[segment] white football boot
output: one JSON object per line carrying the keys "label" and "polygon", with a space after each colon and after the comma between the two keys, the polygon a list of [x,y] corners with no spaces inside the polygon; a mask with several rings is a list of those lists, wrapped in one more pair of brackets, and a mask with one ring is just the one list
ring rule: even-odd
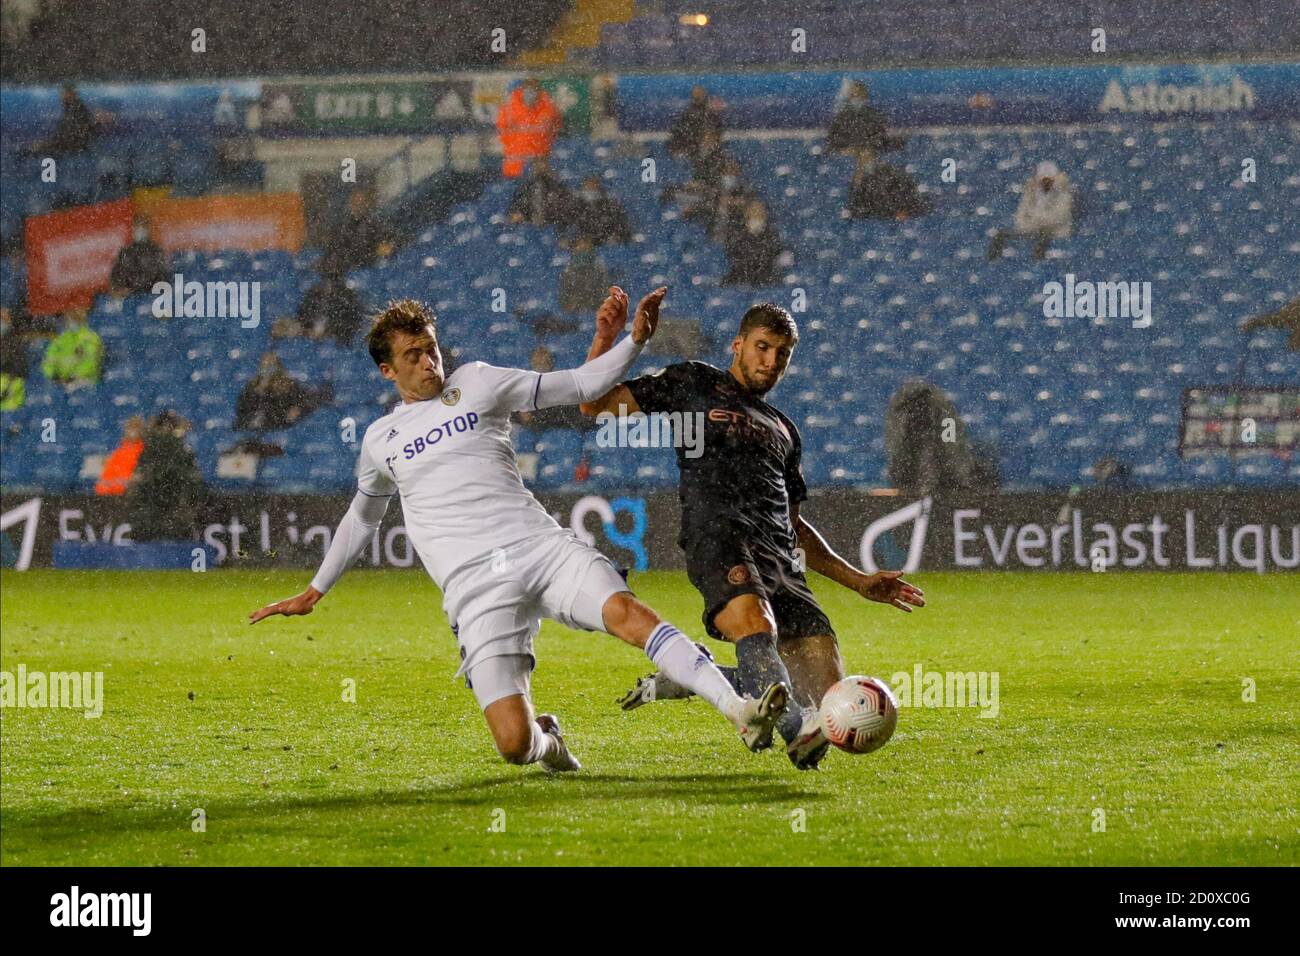
{"label": "white football boot", "polygon": [[771,748],[773,730],[777,722],[785,712],[791,701],[790,691],[783,682],[775,682],[769,686],[757,700],[745,696],[739,718],[735,723],[742,740],[753,753]]}
{"label": "white football boot", "polygon": [[554,748],[537,763],[549,774],[581,770],[580,762],[570,753],[563,738],[557,718],[549,714],[541,714],[535,719],[539,728],[554,739],[558,746]]}
{"label": "white football boot", "polygon": [[820,763],[831,743],[823,733],[818,709],[809,707],[802,710],[803,721],[799,735],[787,747],[787,753],[794,766],[801,770],[818,770]]}

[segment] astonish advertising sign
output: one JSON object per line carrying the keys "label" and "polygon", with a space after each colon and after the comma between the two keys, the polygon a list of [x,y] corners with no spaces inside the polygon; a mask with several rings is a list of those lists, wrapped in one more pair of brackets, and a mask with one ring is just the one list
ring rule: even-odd
{"label": "astonish advertising sign", "polygon": [[1263,64],[1189,64],[963,68],[917,68],[843,72],[807,72],[695,75],[627,75],[617,78],[617,113],[621,129],[631,132],[666,131],[689,100],[691,89],[697,82],[723,101],[726,129],[826,129],[852,81],[863,81],[870,89],[872,105],[884,113],[891,125],[902,127],[1023,125],[1106,122],[1116,119],[1162,121],[1177,119],[1215,120],[1221,117],[1260,119],[1300,119],[1300,63]]}

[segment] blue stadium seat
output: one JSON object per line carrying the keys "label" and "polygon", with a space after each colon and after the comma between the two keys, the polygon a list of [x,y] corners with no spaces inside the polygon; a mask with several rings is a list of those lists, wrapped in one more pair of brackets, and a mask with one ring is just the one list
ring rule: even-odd
{"label": "blue stadium seat", "polygon": [[[1282,461],[1182,461],[1175,450],[1183,389],[1247,381],[1300,385],[1300,372],[1277,329],[1243,337],[1239,322],[1294,297],[1293,264],[1300,255],[1300,153],[1291,130],[1270,123],[1225,123],[1213,129],[1117,123],[1115,128],[916,133],[896,159],[922,177],[946,155],[962,155],[965,190],[945,191],[933,214],[905,224],[853,222],[839,218],[852,161],[826,152],[823,140],[751,140],[739,151],[748,178],[765,200],[797,263],[788,276],[809,293],[801,344],[787,378],[772,398],[801,428],[810,483],[883,483],[883,413],[893,392],[911,376],[923,376],[949,391],[975,439],[996,444],[1007,484],[1035,489],[1091,481],[1090,465],[1107,452],[1123,459],[1141,486],[1295,483],[1294,467]],[[266,316],[291,313],[315,278],[316,249],[299,253],[181,254],[176,265],[197,278],[255,278],[263,283],[263,327],[152,319],[149,297],[96,300],[89,319],[106,343],[108,359],[100,386],[71,395],[33,375],[20,422],[100,413],[113,441],[124,415],[174,404],[191,420],[205,470],[238,438],[231,428],[235,399],[266,347],[278,351],[293,375],[335,385],[334,401],[284,434],[294,461],[267,462],[259,487],[325,489],[350,476],[348,456],[337,454],[337,422],[351,414],[362,426],[387,410],[394,397],[361,348],[270,338]],[[499,216],[514,184],[494,183],[443,223],[429,224],[410,249],[349,279],[367,300],[416,291],[435,302],[447,357],[523,367],[540,337],[564,366],[582,361],[590,340],[589,317],[578,313],[575,333],[541,332],[555,318],[555,281],[567,258],[553,231],[509,226]],[[758,289],[718,286],[726,256],[699,227],[663,210],[657,192],[641,188],[635,163],[596,143],[564,139],[555,150],[563,177],[599,171],[629,209],[639,241],[601,250],[614,278],[635,293],[663,280],[672,285],[666,316],[695,318],[712,342],[698,357],[722,365],[740,313],[760,297],[789,301],[787,285]],[[1041,156],[1057,156],[1080,188],[1083,217],[1074,236],[1043,263],[1026,253],[993,265],[983,261],[988,232],[1010,218],[1018,184]],[[517,448],[539,453],[538,488],[672,487],[677,471],[670,450],[584,448],[581,435],[516,431]],[[1068,270],[1100,279],[1146,273],[1157,286],[1155,327],[1135,331],[1126,320],[1048,320],[1042,314],[1042,284]],[[1245,146],[1279,155],[1276,202],[1252,208],[1253,198],[1187,182],[1189,166]],[[66,486],[67,471],[58,455],[18,452],[6,438],[4,482],[40,474]],[[632,44],[682,51],[674,17],[605,31]],[[657,142],[646,144],[664,183],[681,182],[687,170]],[[0,301],[13,302],[22,290],[21,266],[0,261]],[[484,304],[497,283],[511,290],[511,314],[490,314]],[[1061,31],[1091,23],[1084,6],[1054,18]],[[869,26],[883,21],[874,6],[835,14]],[[949,4],[939,15],[969,30],[974,16]],[[123,152],[94,156],[92,173],[112,172]],[[691,48],[702,55],[744,55],[728,42]],[[198,178],[204,160],[170,156],[169,175],[189,163]],[[883,3],[901,21],[914,14],[913,4]],[[718,23],[747,7],[739,0],[718,10]],[[85,426],[76,441],[95,448],[95,428]],[[584,482],[574,475],[584,454],[591,470]]]}

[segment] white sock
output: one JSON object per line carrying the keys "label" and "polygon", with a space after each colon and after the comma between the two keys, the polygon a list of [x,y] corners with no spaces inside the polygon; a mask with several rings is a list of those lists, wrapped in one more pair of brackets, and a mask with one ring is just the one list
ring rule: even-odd
{"label": "white sock", "polygon": [[652,633],[645,647],[646,654],[668,678],[687,688],[710,704],[734,723],[739,720],[743,702],[724,675],[698,647],[670,623],[662,622]]}
{"label": "white sock", "polygon": [[531,732],[531,740],[529,752],[525,763],[529,764],[540,761],[552,751],[558,748],[558,743],[552,735],[544,732],[535,721],[530,724]]}

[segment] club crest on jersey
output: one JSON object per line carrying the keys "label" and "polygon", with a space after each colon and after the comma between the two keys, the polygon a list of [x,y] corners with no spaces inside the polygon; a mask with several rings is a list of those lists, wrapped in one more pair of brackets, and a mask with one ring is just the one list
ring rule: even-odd
{"label": "club crest on jersey", "polygon": [[750,576],[748,568],[744,565],[737,565],[730,569],[727,576],[728,581],[734,585],[741,585],[747,582]]}
{"label": "club crest on jersey", "polygon": [[442,403],[448,406],[453,406],[457,404],[461,396],[460,388],[453,387],[444,391],[441,398]]}

